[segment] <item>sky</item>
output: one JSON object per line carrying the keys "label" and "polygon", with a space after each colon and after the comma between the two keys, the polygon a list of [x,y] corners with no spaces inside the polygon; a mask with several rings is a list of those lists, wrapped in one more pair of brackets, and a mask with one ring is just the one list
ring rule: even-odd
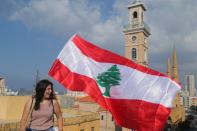
{"label": "sky", "polygon": [[[1,0],[0,9],[0,77],[5,78],[7,87],[13,89],[25,88],[32,89],[36,78],[36,73],[38,70],[40,79],[46,78],[51,79],[47,74],[53,62],[69,38],[76,33],[96,45],[116,53],[122,56],[124,55],[124,39],[123,26],[128,24],[128,11],[127,6],[135,0],[16,0]],[[177,53],[177,59],[181,83],[184,83],[184,74],[196,74],[197,70],[197,25],[197,16],[196,18],[197,10],[197,0],[142,0],[148,10],[145,13],[145,22],[149,25],[151,32],[149,50],[149,63],[150,67],[161,72],[166,72],[166,65],[167,57],[172,57],[173,51],[173,47],[176,47]],[[62,91],[62,86],[52,80],[55,83],[56,89]]]}

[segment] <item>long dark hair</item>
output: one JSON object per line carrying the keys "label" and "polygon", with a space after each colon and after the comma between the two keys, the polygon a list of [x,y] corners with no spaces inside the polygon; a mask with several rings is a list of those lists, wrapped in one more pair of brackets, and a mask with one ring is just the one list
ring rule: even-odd
{"label": "long dark hair", "polygon": [[42,100],[44,96],[45,91],[48,86],[51,85],[51,89],[52,91],[49,98],[51,100],[56,99],[53,88],[53,83],[46,79],[42,79],[44,80],[40,80],[36,85],[36,89],[35,90],[36,92],[35,97],[35,101],[36,99],[34,109],[37,110],[40,108],[40,103]]}

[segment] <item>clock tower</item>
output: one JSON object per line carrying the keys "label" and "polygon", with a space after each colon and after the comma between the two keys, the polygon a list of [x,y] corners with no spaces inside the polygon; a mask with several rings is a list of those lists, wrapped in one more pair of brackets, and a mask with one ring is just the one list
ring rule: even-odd
{"label": "clock tower", "polygon": [[149,43],[148,37],[151,35],[149,27],[145,24],[144,19],[144,13],[146,10],[146,9],[143,3],[139,0],[135,0],[132,4],[128,6],[129,16],[129,24],[126,26],[124,26],[124,30],[123,30],[125,42],[125,57],[132,60],[137,63],[146,66],[148,66],[148,47]]}

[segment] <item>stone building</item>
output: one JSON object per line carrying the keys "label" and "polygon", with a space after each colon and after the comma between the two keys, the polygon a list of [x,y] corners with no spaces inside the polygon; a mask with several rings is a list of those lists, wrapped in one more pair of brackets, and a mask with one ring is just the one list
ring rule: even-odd
{"label": "stone building", "polygon": [[5,91],[5,87],[6,89],[5,84],[5,79],[1,77],[0,78],[0,95],[2,95]]}

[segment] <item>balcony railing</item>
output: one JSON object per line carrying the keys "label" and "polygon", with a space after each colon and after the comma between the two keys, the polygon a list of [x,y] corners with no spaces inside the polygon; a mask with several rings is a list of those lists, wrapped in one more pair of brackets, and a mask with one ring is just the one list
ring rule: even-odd
{"label": "balcony railing", "polygon": [[126,30],[130,30],[143,29],[143,28],[149,33],[150,33],[150,29],[148,25],[144,22],[133,22],[132,24],[126,25],[122,27]]}
{"label": "balcony railing", "polygon": [[0,122],[0,131],[19,131],[19,126],[20,126],[19,122],[10,122],[6,121],[8,122]]}
{"label": "balcony railing", "polygon": [[[64,126],[64,128],[66,128],[65,126],[73,125],[77,125],[81,123],[84,123],[93,121],[97,121],[99,123],[100,118],[98,113],[95,113],[93,114],[80,116],[68,118],[63,118]],[[0,131],[19,131],[19,129],[20,123],[18,121],[14,122],[10,121],[5,121],[7,122],[0,121]],[[57,121],[55,118],[55,122],[54,125],[58,124],[57,123]]]}

